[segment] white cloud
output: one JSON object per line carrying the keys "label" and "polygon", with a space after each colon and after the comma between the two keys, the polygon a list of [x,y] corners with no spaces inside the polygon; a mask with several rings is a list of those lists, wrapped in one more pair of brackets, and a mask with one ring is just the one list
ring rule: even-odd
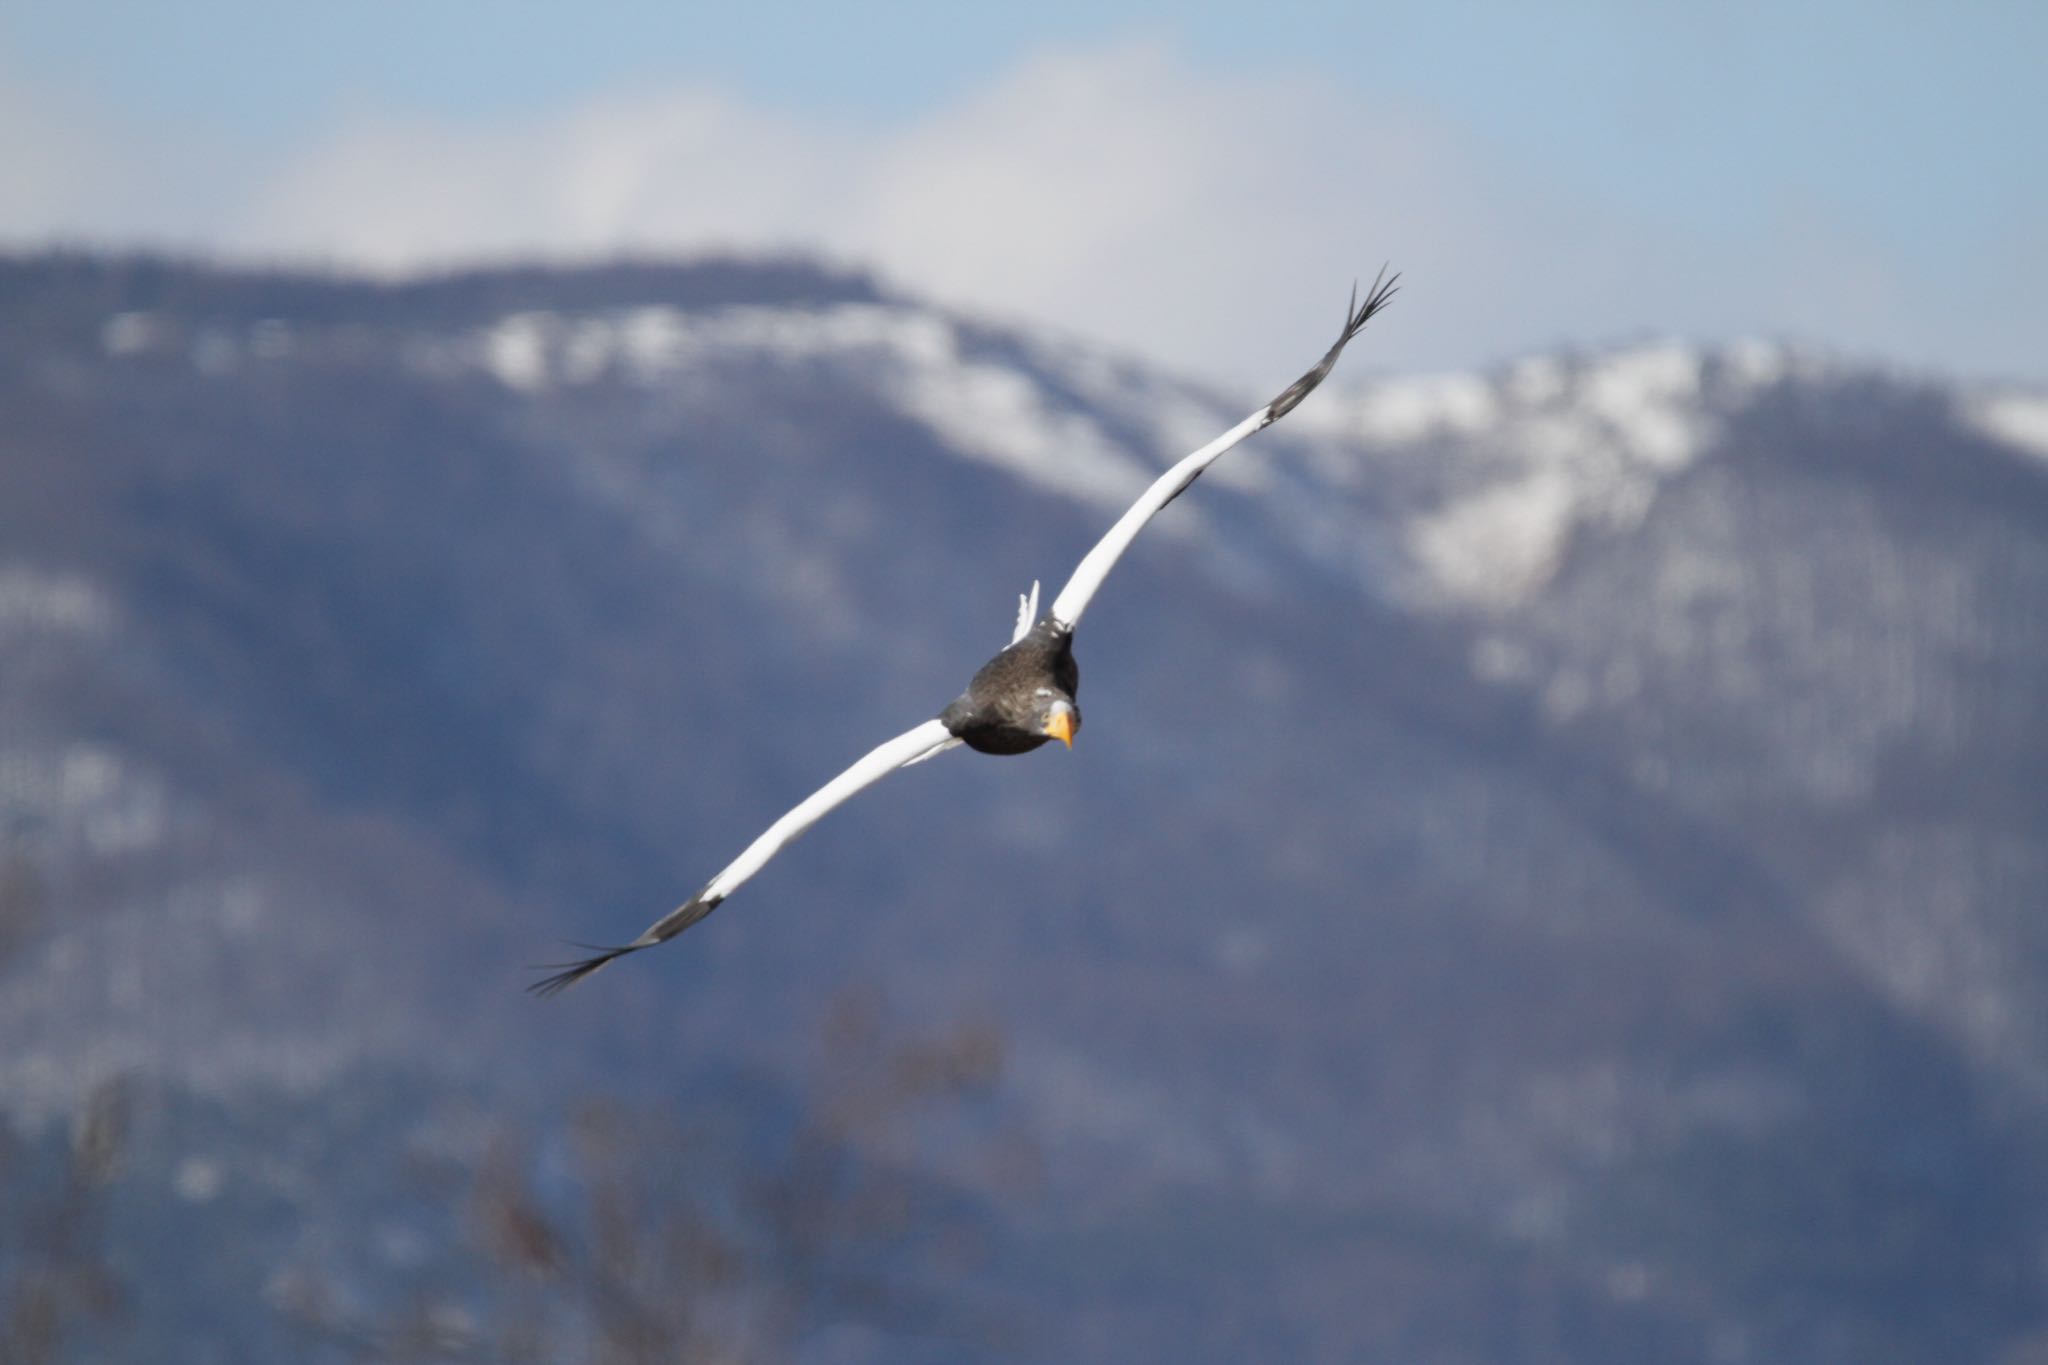
{"label": "white cloud", "polygon": [[688,90],[606,98],[547,118],[510,125],[471,127],[379,116],[359,119],[309,148],[287,174],[254,190],[246,218],[228,229],[234,246],[312,253],[391,272],[482,255],[582,256],[618,251],[819,245],[828,241],[833,206],[848,194],[873,149],[830,128],[789,121],[708,91]]}
{"label": "white cloud", "polygon": [[1850,230],[1803,220],[1796,241],[1679,240],[1549,182],[1413,109],[1367,100],[1316,77],[1270,69],[1237,74],[1198,71],[1161,43],[1043,51],[950,105],[892,125],[849,125],[777,112],[704,87],[623,92],[519,121],[466,123],[372,112],[345,118],[280,163],[173,130],[112,127],[65,100],[0,80],[1,238],[20,242],[58,234],[313,259],[394,271],[480,257],[799,248],[876,268],[897,285],[964,307],[1058,326],[1191,370],[1255,385],[1281,382],[1333,330],[1344,287],[1388,257],[1408,273],[1408,291],[1370,349],[1371,363],[1403,370],[1468,365],[1551,345],[1663,333],[1791,332],[1851,346],[1902,346],[1910,359],[1962,353],[1981,312],[1939,321],[1916,356],[1898,324],[1923,288]]}
{"label": "white cloud", "polygon": [[906,126],[847,128],[788,118],[700,89],[612,97],[517,127],[467,127],[383,118],[360,120],[309,149],[289,174],[259,188],[227,239],[239,248],[300,252],[393,270],[477,254],[595,254],[622,249],[801,248],[872,266],[908,288],[967,306],[1054,323],[1191,368],[1277,380],[1332,327],[1350,277],[1391,253],[1389,227],[1432,198],[1415,180],[1450,147],[1389,113],[1362,109],[1325,89],[1268,76],[1219,80],[1195,75],[1158,45],[1040,54],[954,106]]}

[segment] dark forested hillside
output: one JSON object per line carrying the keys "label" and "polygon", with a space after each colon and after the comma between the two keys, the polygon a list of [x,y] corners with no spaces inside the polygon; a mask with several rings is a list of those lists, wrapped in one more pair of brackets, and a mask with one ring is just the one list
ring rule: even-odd
{"label": "dark forested hillside", "polygon": [[[1151,474],[1252,407],[1086,346],[961,317],[797,261],[481,271],[398,285],[80,255],[0,261],[0,1240],[0,1351],[39,1332],[95,1359],[663,1358],[686,1349],[799,1360],[2027,1361],[2048,1350],[2048,801],[2048,399],[1751,343],[1708,350],[1667,343],[1528,359],[1490,374],[1400,379],[1403,297],[1303,409],[1216,468],[1118,566],[1078,640],[1087,728],[1072,754],[951,755],[894,777],[835,814],[700,927],[550,1003],[519,989],[568,940],[616,941],[689,893],[778,813],[874,743],[934,713],[1008,634],[1018,592],[1063,576]],[[1327,342],[1272,360],[1276,388]]]}

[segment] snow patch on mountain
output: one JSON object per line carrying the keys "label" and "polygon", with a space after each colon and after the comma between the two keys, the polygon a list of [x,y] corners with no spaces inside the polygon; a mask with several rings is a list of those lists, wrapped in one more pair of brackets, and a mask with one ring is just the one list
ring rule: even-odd
{"label": "snow patch on mountain", "polygon": [[1415,520],[1409,531],[1409,547],[1438,592],[1455,602],[1488,607],[1508,607],[1550,578],[1561,558],[1567,538],[1579,515],[1579,494],[1566,473],[1555,469],[1540,469],[1518,480],[1495,484]]}
{"label": "snow patch on mountain", "polygon": [[12,565],[0,569],[0,641],[17,632],[50,631],[97,636],[105,632],[113,620],[113,607],[104,593],[89,581],[75,575],[46,572],[30,566]]}
{"label": "snow patch on mountain", "polygon": [[1475,435],[1492,429],[1501,418],[1501,398],[1494,385],[1476,374],[1448,374],[1389,380],[1362,393],[1347,414],[1341,406],[1329,405],[1316,424],[1329,434],[1342,430],[1380,444],[1403,444],[1443,435]]}
{"label": "snow patch on mountain", "polygon": [[1524,361],[1484,390],[1469,376],[1378,396],[1362,413],[1364,429],[1376,439],[1454,447],[1458,466],[1484,471],[1482,478],[1457,489],[1409,522],[1407,543],[1422,576],[1422,593],[1456,606],[1495,611],[1514,606],[1548,581],[1559,568],[1574,533],[1586,526],[1624,527],[1641,520],[1662,481],[1691,464],[1713,440],[1717,427],[1702,403],[1702,357],[1690,347],[1661,343],[1624,351],[1575,367],[1550,356]]}
{"label": "snow patch on mountain", "polygon": [[[1771,385],[1814,368],[1799,352],[1765,340],[1743,341],[1710,352],[1666,339],[1588,357],[1537,355],[1489,375],[1459,374],[1406,377],[1381,381],[1304,408],[1296,430],[1318,443],[1318,472],[1366,500],[1391,501],[1408,567],[1398,595],[1421,605],[1497,614],[1526,601],[1559,571],[1575,535],[1592,528],[1622,529],[1639,523],[1666,482],[1694,465],[1725,431],[1726,418]],[[1367,446],[1373,458],[1358,459],[1357,446]]]}
{"label": "snow patch on mountain", "polygon": [[[1253,412],[1259,404],[1249,398],[1223,396],[1210,389],[1168,376],[1139,362],[1116,356],[1086,342],[1027,340],[1024,352],[1031,367],[1063,390],[1081,399],[1093,410],[1112,415],[1121,443],[1141,450],[1149,463],[1163,469],[1203,446]],[[1210,467],[1203,477],[1208,484],[1257,493],[1273,485],[1271,467],[1264,459],[1234,457]]]}
{"label": "snow patch on mountain", "polygon": [[157,849],[166,840],[173,807],[166,785],[157,774],[140,768],[106,745],[82,741],[56,747],[22,745],[0,749],[0,829],[12,847],[52,859],[119,856]]}
{"label": "snow patch on mountain", "polygon": [[468,355],[509,388],[533,393],[556,385],[585,383],[618,371],[643,384],[668,382],[711,361],[741,358],[790,365],[830,361],[867,370],[886,399],[934,431],[951,449],[1038,485],[1106,507],[1122,507],[1140,492],[1152,475],[1083,408],[1062,400],[1027,369],[976,356],[953,321],[927,309],[862,303],[815,309],[739,307],[708,312],[652,307],[581,318],[526,312],[504,318],[469,340]]}
{"label": "snow patch on mountain", "polygon": [[[1560,570],[1577,535],[1638,525],[1667,481],[1692,467],[1758,393],[1783,382],[1816,378],[1832,366],[1809,351],[1753,338],[1707,350],[1664,339],[1599,354],[1533,356],[1494,372],[1399,377],[1319,394],[1258,450],[1217,464],[1208,480],[1268,502],[1288,543],[1373,593],[1428,608],[1498,614],[1525,602]],[[1161,470],[1238,420],[1255,406],[1173,378],[1082,339],[991,331],[915,304],[858,302],[824,306],[640,307],[589,312],[520,311],[463,332],[407,336],[402,345],[409,364],[438,375],[478,371],[526,395],[609,380],[648,386],[713,384],[726,366],[827,366],[866,375],[876,393],[958,455],[1106,512],[1122,511]],[[180,351],[195,368],[217,373],[227,351],[258,360],[300,347],[347,356],[365,345],[361,328],[320,329],[266,322],[235,336],[132,311],[109,318],[100,339],[110,358]],[[1963,416],[1992,439],[2048,459],[2048,396],[1999,392],[1966,401]],[[1162,520],[1161,535],[1199,530],[1201,517]],[[8,619],[8,589],[0,581],[0,626]]]}
{"label": "snow patch on mountain", "polygon": [[2048,394],[2004,393],[1979,396],[1961,406],[1964,418],[1982,434],[2035,457],[2048,459]]}

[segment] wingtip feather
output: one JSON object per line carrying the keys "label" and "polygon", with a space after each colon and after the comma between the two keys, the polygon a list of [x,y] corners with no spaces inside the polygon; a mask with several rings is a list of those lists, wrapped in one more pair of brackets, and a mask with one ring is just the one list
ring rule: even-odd
{"label": "wingtip feather", "polygon": [[1369,321],[1387,306],[1398,289],[1400,273],[1388,274],[1390,262],[1382,265],[1363,304],[1358,303],[1356,280],[1347,306],[1345,323],[1339,337],[1318,364],[1281,394],[1266,408],[1264,422],[1269,424],[1282,418],[1303,400],[1332,370],[1345,347],[1362,331]]}
{"label": "wingtip feather", "polygon": [[570,962],[543,964],[536,969],[551,973],[528,986],[529,992],[544,998],[558,995],[616,959],[669,940],[701,920],[723,902],[725,894],[707,889],[661,919],[637,939],[627,944],[610,946],[574,942],[570,946],[589,950],[593,956]]}
{"label": "wingtip feather", "polygon": [[[547,976],[528,985],[527,990],[539,998],[553,998],[617,958],[636,950],[637,944],[600,949],[590,957],[571,962],[543,964],[537,969],[551,972]],[[588,948],[594,945],[574,945]]]}

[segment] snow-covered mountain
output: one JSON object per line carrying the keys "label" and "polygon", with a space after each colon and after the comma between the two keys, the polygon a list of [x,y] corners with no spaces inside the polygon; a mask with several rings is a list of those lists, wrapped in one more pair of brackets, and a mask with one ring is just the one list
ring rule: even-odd
{"label": "snow-covered mountain", "polygon": [[[2041,1133],[2048,1130],[2048,802],[2048,399],[1756,342],[1707,349],[1668,341],[1523,360],[1490,374],[1399,378],[1402,299],[1309,404],[1218,466],[1118,567],[1079,641],[1088,729],[1075,753],[923,764],[842,810],[690,936],[543,1007],[516,987],[556,939],[630,935],[851,756],[933,712],[1006,635],[1017,592],[1063,574],[1151,475],[1266,396],[1211,392],[1082,343],[963,318],[800,263],[481,272],[400,287],[75,256],[0,262],[0,1105],[34,1151],[112,1075],[150,1095],[131,1171],[107,1191],[138,1318],[97,1347],[155,1361],[281,1348],[275,1265],[331,1273],[367,1301],[398,1294],[462,1220],[394,1197],[420,1144],[474,1167],[494,1126],[545,1137],[583,1099],[717,1093],[736,1074],[817,1104],[811,1052],[834,999],[869,991],[920,1026],[981,1019],[1004,1038],[1002,1077],[972,1120],[941,1114],[885,1154],[974,1210],[986,1254],[919,1268],[934,1293],[991,1301],[1004,1329],[971,1351],[1036,1359],[1847,1360],[2020,1359],[2048,1334]],[[819,1359],[957,1356],[962,1337],[834,1303],[806,1304],[789,1349]],[[166,1274],[158,1247],[232,1243],[216,1275]],[[963,1123],[1032,1152],[1025,1185]],[[187,1350],[179,1326],[202,1308],[227,1326]]]}

